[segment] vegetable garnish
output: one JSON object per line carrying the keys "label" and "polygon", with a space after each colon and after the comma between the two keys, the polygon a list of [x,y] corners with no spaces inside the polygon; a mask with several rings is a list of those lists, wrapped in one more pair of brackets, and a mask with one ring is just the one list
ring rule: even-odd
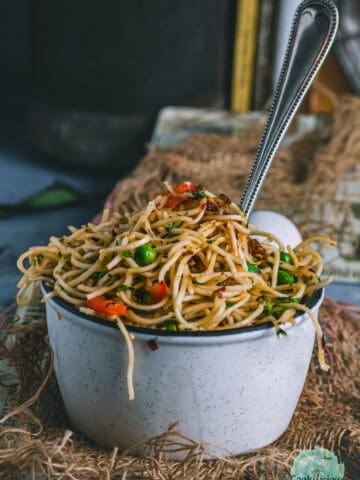
{"label": "vegetable garnish", "polygon": [[259,271],[259,269],[257,265],[256,264],[248,263],[247,262],[248,271],[254,273],[258,273]]}
{"label": "vegetable garnish", "polygon": [[151,286],[150,291],[151,303],[158,303],[163,300],[166,296],[168,291],[168,287],[165,281],[163,281],[159,283],[157,282],[155,283]]}
{"label": "vegetable garnish", "polygon": [[178,331],[178,322],[175,320],[166,320],[163,324],[163,328],[164,328],[168,331]]}
{"label": "vegetable garnish", "polygon": [[169,194],[168,199],[165,205],[165,207],[170,209],[174,209],[186,200],[184,197],[172,195],[173,194]]}
{"label": "vegetable garnish", "polygon": [[285,270],[281,269],[280,268],[278,272],[277,283],[279,285],[291,285],[295,283],[296,281],[296,276],[289,272]]}
{"label": "vegetable garnish", "polygon": [[94,274],[94,278],[95,282],[97,282],[103,278],[105,276],[106,272],[104,271],[99,271]]}
{"label": "vegetable garnish", "polygon": [[196,185],[188,181],[185,181],[177,186],[175,189],[176,193],[181,193],[192,192],[196,189]]}
{"label": "vegetable garnish", "polygon": [[300,298],[296,297],[278,297],[273,299],[265,298],[265,306],[264,310],[267,314],[276,317],[274,318],[279,318],[285,311],[289,309],[289,306],[286,304],[294,304],[292,303],[300,304]]}
{"label": "vegetable garnish", "polygon": [[142,288],[137,290],[134,293],[136,300],[140,305],[150,305],[151,303],[151,297],[150,292],[146,291],[146,290]]}
{"label": "vegetable garnish", "polygon": [[235,302],[226,302],[226,308],[230,308],[235,305]]}
{"label": "vegetable garnish", "polygon": [[135,250],[135,254],[134,257],[137,264],[141,266],[145,266],[150,264],[154,262],[156,260],[157,254],[156,250],[149,244],[145,244],[140,246]]}
{"label": "vegetable garnish", "polygon": [[200,191],[196,193],[196,198],[208,198],[208,194],[207,196],[206,192],[202,191]]}
{"label": "vegetable garnish", "polygon": [[287,252],[282,251],[281,253],[280,251],[280,260],[284,262],[285,263],[290,264],[294,263],[292,261],[291,255]]}
{"label": "vegetable garnish", "polygon": [[180,184],[175,188],[175,192],[179,195],[168,194],[168,198],[165,207],[170,209],[174,209],[182,203],[187,199],[187,195],[181,195],[182,194],[188,193],[195,192],[196,188],[197,188],[195,184],[192,183],[187,181]]}
{"label": "vegetable garnish", "polygon": [[86,305],[90,308],[100,313],[103,313],[109,315],[115,315],[119,316],[126,315],[127,307],[123,304],[114,300],[110,300],[103,296],[99,296],[86,300]]}
{"label": "vegetable garnish", "polygon": [[124,284],[125,285],[121,285],[120,288],[119,286],[117,290],[121,292],[122,291],[126,291],[131,290],[132,287],[129,286]]}

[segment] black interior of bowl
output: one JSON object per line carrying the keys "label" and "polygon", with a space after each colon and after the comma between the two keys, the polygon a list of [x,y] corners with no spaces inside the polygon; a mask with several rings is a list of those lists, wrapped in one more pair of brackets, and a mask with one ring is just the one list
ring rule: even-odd
{"label": "black interior of bowl", "polygon": [[[188,331],[176,332],[153,328],[149,328],[132,326],[127,326],[128,331],[136,333],[141,333],[159,336],[170,336],[174,337],[179,336],[188,336],[192,337],[201,336],[221,336],[255,331],[265,329],[274,328],[272,322],[267,322],[262,324],[252,325],[245,327],[220,330],[200,331]],[[84,319],[116,329],[118,328],[115,323],[93,316],[88,315],[79,311],[78,309],[57,297],[52,297],[51,300],[66,310]],[[311,297],[305,299],[304,304],[311,309],[318,303],[322,295],[322,289],[317,289]],[[47,293],[51,292],[51,288],[43,283],[42,284],[43,290]],[[305,312],[297,311],[295,317],[302,315]]]}

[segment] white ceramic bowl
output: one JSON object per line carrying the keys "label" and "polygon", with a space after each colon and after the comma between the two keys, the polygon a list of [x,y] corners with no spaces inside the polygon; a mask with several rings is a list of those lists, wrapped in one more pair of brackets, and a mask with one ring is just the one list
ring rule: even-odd
{"label": "white ceramic bowl", "polygon": [[[277,336],[273,327],[269,325],[213,332],[183,333],[151,330],[142,328],[128,328],[134,335],[135,362],[134,381],[136,399],[129,402],[126,379],[128,357],[125,342],[115,325],[81,313],[54,297],[46,302],[49,337],[55,356],[54,367],[64,404],[73,426],[98,444],[125,448],[161,433],[174,421],[179,421],[179,430],[197,442],[209,442],[223,447],[233,454],[245,453],[267,445],[276,440],[288,427],[301,393],[312,355],[315,333],[313,324],[307,314],[297,315],[295,326],[285,325],[286,336]],[[316,316],[323,297],[323,291],[318,291],[308,304]],[[148,345],[149,340],[155,340],[159,349],[152,351]]]}

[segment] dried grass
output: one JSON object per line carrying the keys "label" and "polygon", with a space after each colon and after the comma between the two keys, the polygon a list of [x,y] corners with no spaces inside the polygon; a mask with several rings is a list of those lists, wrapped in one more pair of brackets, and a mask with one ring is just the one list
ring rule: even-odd
{"label": "dried grass", "polygon": [[[0,344],[0,365],[7,365],[2,369],[1,384],[7,389],[10,400],[9,410],[0,421],[0,478],[5,480],[20,479],[22,474],[41,474],[46,479],[98,480],[123,479],[189,480],[202,479],[220,480],[231,479],[287,479],[294,459],[300,450],[321,446],[334,452],[341,458],[346,457],[356,471],[356,457],[360,432],[359,417],[359,346],[356,334],[360,317],[360,308],[345,305],[326,299],[320,313],[320,318],[327,340],[328,358],[331,364],[331,373],[324,373],[319,370],[315,354],[313,359],[304,390],[289,428],[280,439],[268,447],[239,457],[222,458],[223,451],[219,449],[219,459],[205,460],[207,446],[198,444],[182,435],[177,424],[170,425],[166,432],[126,451],[108,450],[96,446],[72,430],[65,413],[52,368],[52,355],[47,340],[46,321],[42,318],[35,318],[28,325],[20,324],[10,312],[2,312],[0,330],[4,332]],[[181,460],[166,460],[166,452],[175,450],[181,452]]]}
{"label": "dried grass", "polygon": [[[341,219],[346,219],[351,205],[351,198],[345,198],[339,204],[338,221],[335,226],[331,220],[327,223],[325,211],[329,202],[335,198],[339,182],[346,172],[350,172],[352,181],[360,181],[360,97],[348,95],[340,98],[331,117],[325,117],[318,130],[305,134],[290,146],[279,150],[263,186],[256,208],[277,210],[295,220],[305,237],[319,231],[331,235],[336,239],[344,225]],[[224,192],[235,201],[239,199],[252,163],[262,130],[261,124],[256,129],[251,122],[248,129],[244,128],[237,136],[221,134],[197,133],[171,148],[156,149],[144,157],[130,176],[118,182],[106,201],[106,206],[118,210],[142,208],[155,193],[163,190],[161,181],[166,179],[174,184],[185,179],[191,179],[198,184],[202,184],[215,193]]]}

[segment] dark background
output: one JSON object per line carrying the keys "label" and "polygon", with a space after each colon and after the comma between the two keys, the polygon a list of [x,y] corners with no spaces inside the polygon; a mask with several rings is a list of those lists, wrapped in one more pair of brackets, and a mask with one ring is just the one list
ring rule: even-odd
{"label": "dark background", "polygon": [[7,218],[0,218],[0,307],[13,302],[19,275],[15,265],[18,255],[32,245],[47,243],[49,236],[64,234],[68,224],[79,225],[86,222],[101,210],[105,198],[118,180],[131,171],[144,153],[159,110],[166,105],[186,105],[223,108],[228,105],[230,70],[235,4],[235,0],[170,0],[74,1],[53,2],[45,0],[15,0],[0,3],[0,206],[17,203],[59,180],[87,196],[87,202],[80,205],[41,212],[25,213]]}
{"label": "dark background", "polygon": [[[79,225],[85,223],[100,211],[105,198],[117,181],[131,171],[144,153],[159,110],[166,105],[188,105],[221,108],[229,108],[232,48],[236,0],[159,0],[83,1],[13,0],[0,2],[0,206],[12,205],[60,180],[86,195],[86,202],[75,206],[0,218],[0,307],[13,303],[19,276],[16,266],[17,257],[32,245],[45,244],[50,236],[65,234],[68,224]],[[332,297],[360,303],[353,286],[334,284],[327,291]]]}

